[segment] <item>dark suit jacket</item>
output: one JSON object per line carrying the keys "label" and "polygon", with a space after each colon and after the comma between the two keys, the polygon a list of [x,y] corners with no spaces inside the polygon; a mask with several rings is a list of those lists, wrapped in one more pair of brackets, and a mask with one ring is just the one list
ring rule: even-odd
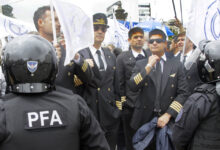
{"label": "dark suit jacket", "polygon": [[[161,90],[160,103],[161,114],[166,112],[172,115],[173,119],[176,117],[189,94],[186,79],[184,73],[183,66],[180,62],[175,59],[168,59],[164,64],[162,76],[162,81],[160,86]],[[137,62],[133,71],[132,77],[130,79],[130,85],[133,91],[141,90],[138,100],[136,101],[134,113],[131,123],[131,126],[136,129],[145,123],[150,121],[155,115],[154,110],[155,101],[156,97],[156,79],[154,70],[154,67],[151,71],[148,76],[146,73],[145,67],[149,59],[145,59]]]}
{"label": "dark suit jacket", "polygon": [[190,93],[192,94],[194,90],[195,87],[203,83],[201,82],[203,81],[201,81],[199,76],[197,67],[197,63],[193,63],[189,70],[188,70],[184,68],[186,78],[189,88]]}
{"label": "dark suit jacket", "polygon": [[[132,74],[132,71],[135,65],[136,61],[136,60],[132,53],[132,50],[128,50],[130,51],[125,51],[120,54],[117,58],[116,64],[117,72],[119,80],[120,86],[120,92],[121,100],[123,103],[123,109],[128,107],[129,108],[134,108],[134,105],[137,98],[139,94],[139,92],[134,92],[130,89],[129,82],[130,78]],[[147,57],[147,53],[144,49],[145,56]]]}
{"label": "dark suit jacket", "polygon": [[103,76],[101,75],[92,55],[88,47],[84,49],[79,51],[79,54],[85,59],[93,59],[94,63],[94,67],[92,69],[94,76],[91,80],[92,81],[85,84],[84,85],[85,87],[83,92],[83,96],[86,101],[88,105],[94,113],[101,125],[104,129],[109,130],[115,126],[118,121],[119,116],[120,112],[116,106],[116,100],[119,100],[119,97],[117,93],[118,89],[118,84],[116,76],[116,59],[114,55],[110,51],[110,50],[102,48],[102,49],[104,53],[107,65],[107,68]]}
{"label": "dark suit jacket", "polygon": [[[66,54],[66,50],[61,45],[61,49],[62,55],[59,61],[58,68],[58,74],[55,82],[57,86],[58,85],[71,90],[75,93],[77,92],[76,89],[76,87],[84,82],[90,82],[91,79],[93,75],[93,73],[87,62],[82,58],[79,63],[74,63],[73,61],[69,64],[65,66],[64,67],[64,62]],[[74,75],[78,75],[76,76],[81,80],[75,79],[74,80]]]}
{"label": "dark suit jacket", "polygon": [[181,59],[181,54],[183,53],[179,53],[176,57],[175,55],[174,58],[180,61]]}

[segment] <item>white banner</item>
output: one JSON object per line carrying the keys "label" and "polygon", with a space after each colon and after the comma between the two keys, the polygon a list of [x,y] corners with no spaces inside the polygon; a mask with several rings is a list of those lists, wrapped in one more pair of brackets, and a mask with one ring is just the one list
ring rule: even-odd
{"label": "white banner", "polygon": [[15,0],[0,0],[0,5],[5,5],[13,3]]}
{"label": "white banner", "polygon": [[65,65],[67,65],[74,57],[75,53],[79,50],[89,46],[93,45],[94,41],[94,34],[92,18],[88,17],[83,11],[82,9],[75,5],[71,3],[66,2],[59,0],[52,0],[52,2],[54,6],[59,19],[64,36],[66,44],[66,58],[64,64]]}
{"label": "white banner", "polygon": [[106,44],[104,45],[112,44],[117,48],[121,48],[122,50],[123,51],[128,50],[129,43],[128,42],[128,32],[129,30],[122,24],[118,22],[114,14],[113,15],[113,19],[108,19],[108,21],[109,29],[107,31],[104,42],[102,42]]}
{"label": "white banner", "polygon": [[0,15],[0,38],[2,38],[9,35],[14,37],[19,36],[20,36],[27,33],[31,31],[36,31],[35,27],[25,22],[15,19],[5,16],[1,14]]}
{"label": "white banner", "polygon": [[190,13],[189,20],[187,27],[187,35],[196,46],[198,46],[198,43],[202,40],[220,40],[220,0],[192,0]]}

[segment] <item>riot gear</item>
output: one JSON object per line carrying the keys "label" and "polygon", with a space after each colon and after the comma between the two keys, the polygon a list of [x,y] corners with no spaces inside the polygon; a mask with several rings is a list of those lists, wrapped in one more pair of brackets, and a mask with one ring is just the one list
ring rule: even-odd
{"label": "riot gear", "polygon": [[54,87],[54,81],[56,77],[57,71],[57,61],[54,47],[45,39],[37,35],[32,35],[27,35],[21,36],[14,39],[6,45],[3,55],[3,71],[10,91],[18,93],[39,93],[48,91]]}
{"label": "riot gear", "polygon": [[202,52],[198,60],[198,66],[197,64],[199,75],[202,81],[206,83],[216,82],[220,80],[220,42],[219,40],[217,41],[201,41],[199,45],[200,49]]}

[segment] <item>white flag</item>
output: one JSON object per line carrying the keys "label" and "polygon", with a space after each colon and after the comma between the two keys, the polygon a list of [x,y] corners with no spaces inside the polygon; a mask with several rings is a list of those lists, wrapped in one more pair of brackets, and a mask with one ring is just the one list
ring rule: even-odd
{"label": "white flag", "polygon": [[106,33],[104,42],[102,43],[108,44],[112,44],[117,48],[121,48],[122,50],[123,51],[128,50],[129,43],[128,42],[128,29],[122,24],[118,22],[114,14],[113,15],[113,19],[108,19],[108,22],[109,28]]}
{"label": "white flag", "polygon": [[191,7],[190,15],[189,18],[189,22],[187,26],[187,35],[193,43],[197,46],[198,46],[198,43],[202,40],[219,40],[220,38],[220,0],[192,0]]}
{"label": "white flag", "polygon": [[27,23],[20,20],[19,20],[5,16],[1,14],[0,15],[0,38],[2,38],[9,35],[15,37],[20,36],[27,33],[31,31],[36,31],[35,27]]}
{"label": "white flag", "polygon": [[59,0],[52,0],[52,2],[54,6],[59,19],[64,36],[66,44],[66,56],[65,60],[64,65],[67,65],[74,57],[75,53],[79,50],[89,46],[93,45],[94,41],[94,34],[92,18],[88,17],[83,11],[82,9],[71,3],[66,2]]}
{"label": "white flag", "polygon": [[128,12],[127,20],[130,22],[134,22],[135,20],[135,22],[139,21],[139,13],[138,4],[138,0],[128,0],[130,1],[126,0],[121,0],[122,6],[126,11],[127,12]]}
{"label": "white flag", "polygon": [[114,37],[115,42],[114,40],[115,45],[117,48],[121,48],[124,52],[124,50],[128,50],[129,43],[128,42],[128,29],[122,24],[118,22],[115,16],[115,14],[113,14],[114,26],[115,32],[114,30],[115,34],[114,32],[115,39]]}
{"label": "white flag", "polygon": [[15,0],[0,0],[0,5],[5,5],[13,3]]}

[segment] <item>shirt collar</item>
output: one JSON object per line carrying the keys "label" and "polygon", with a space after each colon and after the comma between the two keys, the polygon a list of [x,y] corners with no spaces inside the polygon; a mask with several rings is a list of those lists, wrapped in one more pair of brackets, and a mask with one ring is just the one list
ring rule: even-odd
{"label": "shirt collar", "polygon": [[145,58],[145,55],[142,49],[140,53],[139,53],[132,49],[131,48],[132,53],[135,58],[140,54],[144,56]]}
{"label": "shirt collar", "polygon": [[166,61],[167,59],[165,53],[164,54],[161,58],[164,60],[162,61]]}
{"label": "shirt collar", "polygon": [[[89,47],[91,52],[93,56],[96,54],[97,49],[93,46],[91,46]],[[101,47],[97,50],[99,50],[101,51],[101,55],[102,54]]]}
{"label": "shirt collar", "polygon": [[177,57],[179,55],[180,51],[178,52],[173,56]]}
{"label": "shirt collar", "polygon": [[184,56],[189,57],[191,54],[192,56],[193,50],[190,51]]}

